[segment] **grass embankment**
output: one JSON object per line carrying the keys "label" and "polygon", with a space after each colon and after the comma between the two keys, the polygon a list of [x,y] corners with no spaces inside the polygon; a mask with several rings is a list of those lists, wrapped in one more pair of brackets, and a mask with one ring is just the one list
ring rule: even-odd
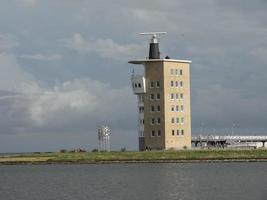
{"label": "grass embankment", "polygon": [[216,150],[191,150],[169,151],[152,151],[138,152],[134,151],[122,152],[100,152],[72,153],[40,153],[7,155],[0,157],[0,164],[23,164],[27,163],[31,164],[52,163],[96,163],[135,162],[184,162],[211,161],[253,161],[262,160],[267,161],[267,149],[247,150]]}

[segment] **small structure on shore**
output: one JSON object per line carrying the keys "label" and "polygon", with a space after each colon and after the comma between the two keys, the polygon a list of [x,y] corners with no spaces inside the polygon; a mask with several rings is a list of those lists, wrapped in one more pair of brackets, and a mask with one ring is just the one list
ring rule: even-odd
{"label": "small structure on shore", "polygon": [[103,125],[98,128],[98,138],[99,144],[98,149],[99,153],[101,151],[106,151],[110,152],[110,141],[111,131],[109,126],[107,126]]}
{"label": "small structure on shore", "polygon": [[220,147],[225,148],[223,147],[232,148],[253,148],[266,147],[267,137],[267,136],[221,136],[211,135],[203,136],[199,135],[201,136],[193,136],[192,139],[192,146],[197,147]]}

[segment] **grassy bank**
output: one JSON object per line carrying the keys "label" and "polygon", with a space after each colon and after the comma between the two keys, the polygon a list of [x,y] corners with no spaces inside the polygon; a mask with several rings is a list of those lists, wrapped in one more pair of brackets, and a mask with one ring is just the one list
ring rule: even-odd
{"label": "grassy bank", "polygon": [[29,163],[33,164],[46,163],[89,163],[130,162],[167,162],[206,161],[246,161],[267,160],[267,149],[258,149],[256,150],[192,150],[170,151],[154,151],[138,152],[134,151],[122,152],[97,152],[75,153],[30,153],[24,154],[6,155],[0,157],[0,164],[22,164]]}

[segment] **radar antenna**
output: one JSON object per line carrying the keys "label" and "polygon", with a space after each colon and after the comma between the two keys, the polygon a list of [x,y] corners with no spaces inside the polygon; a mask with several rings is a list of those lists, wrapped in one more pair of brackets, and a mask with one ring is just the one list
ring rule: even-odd
{"label": "radar antenna", "polygon": [[152,36],[150,41],[149,50],[149,59],[160,59],[159,43],[158,42],[157,37],[161,35],[164,35],[168,32],[145,32],[143,33],[139,33],[139,35],[150,35]]}

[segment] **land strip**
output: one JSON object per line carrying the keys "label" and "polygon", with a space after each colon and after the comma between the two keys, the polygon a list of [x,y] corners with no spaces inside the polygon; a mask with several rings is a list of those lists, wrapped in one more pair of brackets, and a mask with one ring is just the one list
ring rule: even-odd
{"label": "land strip", "polygon": [[120,163],[174,163],[197,162],[267,162],[267,149],[253,149],[233,150],[229,149],[225,150],[220,150],[214,149],[210,150],[204,149],[206,150],[191,150],[169,151],[151,151],[139,152],[135,151],[117,152],[86,152],[80,153],[76,152],[68,153],[59,153],[55,152],[49,153],[24,153],[18,154],[4,155],[0,156],[0,164],[10,165],[15,164],[97,164]]}

